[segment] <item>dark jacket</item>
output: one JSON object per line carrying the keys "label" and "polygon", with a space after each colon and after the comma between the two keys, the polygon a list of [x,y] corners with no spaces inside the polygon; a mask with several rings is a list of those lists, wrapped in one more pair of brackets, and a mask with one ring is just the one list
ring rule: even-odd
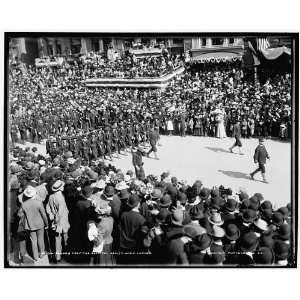
{"label": "dark jacket", "polygon": [[264,145],[258,145],[255,150],[254,158],[254,162],[256,163],[258,162],[260,164],[265,164],[268,157],[268,159],[270,158],[268,153]]}
{"label": "dark jacket", "polygon": [[137,250],[141,248],[143,243],[144,234],[143,233],[142,228],[145,224],[146,221],[144,217],[139,213],[135,211],[131,210],[132,211],[125,212],[121,215],[119,227],[120,242],[120,246],[122,249],[131,250]]}

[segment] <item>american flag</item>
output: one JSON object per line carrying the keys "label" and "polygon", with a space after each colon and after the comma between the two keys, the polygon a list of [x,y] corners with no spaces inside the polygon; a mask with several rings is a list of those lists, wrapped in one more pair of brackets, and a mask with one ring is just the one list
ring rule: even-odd
{"label": "american flag", "polygon": [[269,48],[270,46],[270,44],[267,38],[257,38],[257,50],[262,51],[263,51]]}

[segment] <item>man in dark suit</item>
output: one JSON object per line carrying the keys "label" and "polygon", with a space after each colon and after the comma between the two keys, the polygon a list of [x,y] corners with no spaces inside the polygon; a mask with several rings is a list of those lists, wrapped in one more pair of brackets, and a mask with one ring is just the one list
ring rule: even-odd
{"label": "man in dark suit", "polygon": [[230,152],[234,153],[232,152],[233,148],[238,147],[239,147],[239,154],[242,154],[241,150],[242,144],[240,139],[241,137],[241,129],[239,120],[236,120],[235,125],[233,127],[233,135],[235,139],[235,142],[232,147],[229,148]]}
{"label": "man in dark suit", "polygon": [[143,241],[147,231],[145,226],[146,222],[145,218],[139,213],[140,201],[141,201],[138,195],[131,195],[128,200],[127,204],[129,211],[124,212],[121,216],[119,226],[119,231],[120,251],[123,253],[130,253],[130,255],[124,255],[121,259],[120,263],[129,264],[134,264],[139,263],[142,256],[139,252],[143,251]]}
{"label": "man in dark suit", "polygon": [[133,148],[132,151],[132,162],[135,169],[136,177],[140,180],[144,180],[145,178],[145,170],[144,172],[142,157],[144,154],[143,150],[141,148],[135,149],[137,148]]}
{"label": "man in dark suit", "polygon": [[254,157],[254,162],[257,163],[258,163],[259,167],[254,171],[250,174],[250,175],[253,181],[254,179],[254,175],[258,172],[260,171],[262,175],[263,181],[266,183],[268,183],[265,176],[265,169],[266,159],[270,159],[270,157],[263,143],[264,143],[264,139],[263,138],[259,138],[259,145],[256,147]]}
{"label": "man in dark suit", "polygon": [[151,152],[154,152],[155,159],[158,159],[157,154],[157,145],[156,147],[157,139],[157,135],[154,129],[155,128],[152,128],[149,134],[149,137],[151,148],[148,152],[147,155],[147,157],[149,157]]}

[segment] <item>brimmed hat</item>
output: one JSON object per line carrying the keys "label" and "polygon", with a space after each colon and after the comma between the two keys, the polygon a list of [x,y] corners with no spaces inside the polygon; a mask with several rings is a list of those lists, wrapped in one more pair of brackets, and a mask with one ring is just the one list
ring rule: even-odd
{"label": "brimmed hat", "polygon": [[275,256],[274,252],[271,248],[267,247],[260,247],[253,255],[254,262],[257,264],[262,265],[269,265],[273,264],[275,260]]}
{"label": "brimmed hat", "polygon": [[205,234],[198,235],[194,240],[194,244],[198,246],[197,247],[201,250],[207,249],[211,244],[212,243],[212,239],[208,234],[204,233]]}
{"label": "brimmed hat", "polygon": [[277,231],[277,233],[276,237],[282,240],[288,240],[290,239],[291,229],[290,225],[286,224],[282,224]]}
{"label": "brimmed hat", "polygon": [[181,192],[179,192],[177,196],[177,200],[181,203],[179,204],[185,205],[187,201],[187,195],[185,193]]}
{"label": "brimmed hat", "polygon": [[151,195],[151,198],[155,200],[156,199],[157,199],[161,198],[162,194],[161,190],[159,189],[153,189],[153,190],[150,195]]}
{"label": "brimmed hat", "polygon": [[71,165],[73,165],[76,161],[77,160],[72,157],[71,157],[67,159],[67,163]]}
{"label": "brimmed hat", "polygon": [[173,211],[171,216],[171,220],[172,224],[173,224],[177,225],[182,226],[182,223],[184,219],[184,214],[182,210],[177,209]]}
{"label": "brimmed hat", "polygon": [[283,241],[277,240],[274,245],[274,251],[276,259],[283,260],[287,259],[289,255],[289,253],[290,245],[287,244]]}
{"label": "brimmed hat", "polygon": [[213,197],[212,197],[209,204],[210,208],[218,210],[222,207],[221,206],[222,201],[221,197],[217,196]]}
{"label": "brimmed hat", "polygon": [[101,180],[96,181],[96,182],[91,184],[91,187],[101,189],[99,190],[103,190],[104,189],[106,185],[105,181],[101,179]]}
{"label": "brimmed hat", "polygon": [[258,239],[255,233],[251,231],[247,233],[245,233],[242,237],[241,235],[240,242],[240,248],[241,250],[246,252],[250,252],[254,251],[257,246],[258,242]]}
{"label": "brimmed hat", "polygon": [[130,195],[130,193],[126,190],[128,189],[123,189],[122,191],[121,189],[119,196],[120,200],[122,200],[129,199]]}
{"label": "brimmed hat", "polygon": [[199,195],[202,200],[207,200],[209,198],[210,194],[210,190],[207,188],[202,188]]}
{"label": "brimmed hat", "polygon": [[83,187],[82,190],[82,194],[85,198],[89,198],[93,193],[93,188],[89,185],[87,185]]}
{"label": "brimmed hat", "polygon": [[104,195],[107,197],[111,197],[115,194],[115,190],[113,186],[109,185],[107,185],[104,190]]}
{"label": "brimmed hat", "polygon": [[273,224],[277,226],[279,226],[283,224],[284,220],[284,219],[283,215],[279,212],[274,212],[272,218],[272,224]]}
{"label": "brimmed hat", "polygon": [[265,201],[261,203],[261,209],[272,209],[272,203],[270,201],[266,200]]}
{"label": "brimmed hat", "polygon": [[213,237],[220,238],[224,237],[225,236],[225,232],[224,229],[218,226],[214,225],[212,228],[212,229],[210,233]]}
{"label": "brimmed hat", "polygon": [[251,223],[255,220],[256,216],[257,216],[255,211],[251,209],[247,209],[243,212],[242,216],[242,220],[246,223]]}
{"label": "brimmed hat", "polygon": [[10,169],[12,174],[14,174],[19,173],[22,169],[23,168],[19,165],[11,165]]}
{"label": "brimmed hat", "polygon": [[139,202],[140,204],[140,199],[138,195],[134,194],[130,196],[128,200],[127,204],[130,208],[134,208],[134,207],[138,206]]}
{"label": "brimmed hat", "polygon": [[44,166],[45,165],[45,161],[43,160],[39,160],[38,163],[40,166]]}
{"label": "brimmed hat", "polygon": [[271,248],[273,247],[275,240],[273,238],[273,233],[272,231],[269,231],[262,233],[260,237],[260,244],[261,246],[265,246]]}
{"label": "brimmed hat", "polygon": [[32,170],[34,167],[34,163],[30,161],[26,163],[24,169],[28,170]]}
{"label": "brimmed hat", "polygon": [[210,217],[209,215],[208,220],[211,224],[216,225],[221,225],[225,222],[224,221],[222,218],[220,213],[214,212],[216,213],[213,213]]}
{"label": "brimmed hat", "polygon": [[185,234],[186,234],[193,239],[198,236],[203,234],[207,233],[206,229],[202,228],[204,227],[198,226],[184,226],[184,230]]}
{"label": "brimmed hat", "polygon": [[63,191],[65,183],[63,181],[59,180],[57,180],[52,186],[51,188],[53,192],[62,191]]}
{"label": "brimmed hat", "polygon": [[260,202],[264,200],[264,198],[262,194],[260,193],[255,193],[254,195],[258,200]]}
{"label": "brimmed hat", "polygon": [[226,238],[231,241],[236,241],[240,236],[240,231],[238,227],[234,224],[230,224],[226,227],[225,236]]}
{"label": "brimmed hat", "polygon": [[159,201],[159,206],[163,208],[169,207],[171,204],[172,203],[171,196],[167,194],[165,194]]}
{"label": "brimmed hat", "polygon": [[268,230],[268,226],[267,222],[259,218],[260,219],[255,220],[253,223],[256,227],[262,231],[264,231]]}
{"label": "brimmed hat", "polygon": [[284,218],[287,218],[289,215],[289,211],[287,207],[281,207],[276,211],[282,214]]}
{"label": "brimmed hat", "polygon": [[126,181],[122,181],[118,183],[115,187],[116,190],[120,191],[126,189],[130,188],[129,187],[125,182]]}
{"label": "brimmed hat", "polygon": [[32,186],[31,187],[30,185],[26,187],[24,191],[24,195],[29,198],[31,198],[35,196],[37,192],[36,193],[36,189]]}
{"label": "brimmed hat", "polygon": [[192,220],[199,220],[203,218],[204,216],[204,212],[196,205],[192,207],[189,211],[190,216]]}
{"label": "brimmed hat", "polygon": [[94,181],[96,181],[98,178],[98,173],[92,170],[87,170],[86,173],[87,177],[88,175],[89,180]]}
{"label": "brimmed hat", "polygon": [[238,202],[233,198],[228,198],[224,206],[224,210],[225,209],[230,212],[233,212],[237,210],[238,206]]}
{"label": "brimmed hat", "polygon": [[71,151],[67,151],[65,154],[65,158],[67,159],[73,157],[73,155]]}

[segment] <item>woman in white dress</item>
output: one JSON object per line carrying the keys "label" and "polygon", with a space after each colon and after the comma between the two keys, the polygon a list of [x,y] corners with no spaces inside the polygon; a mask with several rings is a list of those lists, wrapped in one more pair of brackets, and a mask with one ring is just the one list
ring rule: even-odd
{"label": "woman in white dress", "polygon": [[173,122],[171,118],[170,117],[167,121],[167,130],[169,135],[172,135],[173,129],[174,131]]}
{"label": "woman in white dress", "polygon": [[217,123],[216,137],[219,138],[225,138],[227,137],[224,125],[224,113],[222,112],[216,115],[216,119],[215,119]]}

